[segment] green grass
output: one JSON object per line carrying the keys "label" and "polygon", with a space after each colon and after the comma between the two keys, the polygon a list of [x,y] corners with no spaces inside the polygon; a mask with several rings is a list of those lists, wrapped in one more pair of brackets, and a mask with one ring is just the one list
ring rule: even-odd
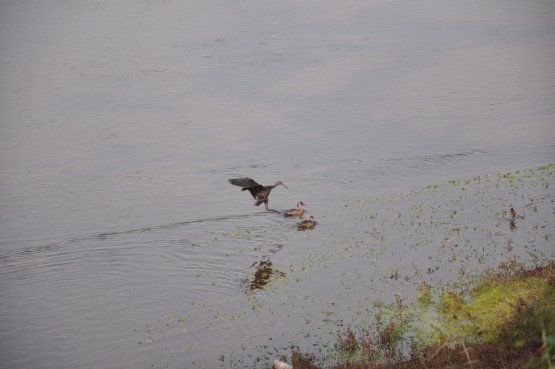
{"label": "green grass", "polygon": [[[435,304],[430,297],[428,286],[419,286],[424,290],[425,304],[419,303],[420,312],[415,313],[403,304],[399,296],[394,306],[376,315],[373,328],[354,330],[350,327],[338,334],[337,364],[329,366],[319,366],[314,355],[294,352],[292,358],[295,369],[317,369],[328,367],[335,369],[366,369],[370,368],[391,369],[420,368],[437,369],[470,367],[475,369],[490,368],[554,368],[555,358],[555,262],[528,271],[515,264],[510,271],[501,267],[494,273],[487,273],[469,292],[456,292],[454,286],[445,289]],[[418,323],[427,327],[417,330],[416,336],[407,337],[407,332]],[[428,314],[435,310],[436,314]]]}
{"label": "green grass", "polygon": [[[523,339],[522,325],[531,324],[545,313],[549,305],[554,306],[555,288],[549,278],[536,276],[516,276],[503,279],[495,277],[484,280],[472,291],[470,301],[465,302],[461,296],[451,291],[446,291],[442,297],[440,310],[443,318],[442,332],[450,333],[436,339],[440,343],[449,337],[463,337],[467,340],[486,342],[492,342],[503,341],[516,342]],[[530,315],[522,314],[526,310]]]}

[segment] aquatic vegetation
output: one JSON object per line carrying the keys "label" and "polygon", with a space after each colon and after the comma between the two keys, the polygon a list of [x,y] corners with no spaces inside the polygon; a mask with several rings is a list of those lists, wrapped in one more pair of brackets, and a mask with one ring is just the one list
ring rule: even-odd
{"label": "aquatic vegetation", "polygon": [[[453,349],[457,344],[473,345],[470,350],[471,360],[484,360],[478,353],[494,352],[491,345],[507,326],[487,317],[486,312],[507,318],[513,317],[515,308],[527,311],[528,304],[519,304],[520,299],[541,295],[545,286],[534,278],[505,287],[499,285],[474,299],[474,288],[480,285],[481,275],[493,266],[502,265],[498,270],[508,275],[521,269],[530,270],[555,259],[551,242],[554,229],[555,199],[550,190],[555,178],[555,167],[551,165],[541,170],[535,169],[488,175],[430,185],[420,190],[361,200],[315,215],[324,222],[312,232],[296,232],[296,219],[283,219],[255,229],[240,223],[222,233],[186,241],[188,250],[208,249],[216,260],[225,258],[235,270],[214,274],[199,269],[195,282],[214,292],[215,297],[211,304],[184,304],[183,310],[150,325],[150,329],[137,329],[142,346],[156,346],[161,340],[178,335],[191,346],[198,334],[229,337],[234,346],[221,347],[223,361],[202,367],[243,368],[267,368],[277,358],[295,364],[294,368],[330,367],[335,364],[354,367],[364,361],[382,365],[427,354],[445,362],[455,357],[468,363],[463,348]],[[510,292],[516,294],[508,300],[513,310],[492,305]],[[508,212],[512,205],[517,210],[516,228],[512,229]],[[518,338],[521,327],[505,335]],[[539,342],[541,326],[532,335]],[[203,348],[195,347],[186,352],[197,353]],[[546,322],[546,342],[551,338]],[[174,353],[184,352],[182,344]],[[433,349],[425,346],[435,342]]]}
{"label": "aquatic vegetation", "polygon": [[424,306],[430,305],[432,301],[432,297],[431,286],[421,279],[420,282],[416,299],[418,303]]}
{"label": "aquatic vegetation", "polygon": [[[422,319],[422,314],[413,315],[407,313],[400,296],[396,297],[397,305],[388,316],[388,309],[375,316],[375,324],[371,327],[361,329],[357,332],[350,327],[337,334],[335,365],[318,366],[314,357],[294,352],[293,357],[299,358],[296,368],[316,368],[329,367],[334,369],[391,368],[438,368],[468,366],[479,368],[510,368],[533,367],[552,368],[555,361],[555,341],[554,337],[555,317],[554,303],[555,291],[555,262],[541,267],[526,271],[518,264],[519,271],[507,273],[506,264],[480,280],[467,296],[449,289],[444,292],[439,303],[440,316],[428,321],[429,328],[441,333],[442,341],[433,344],[418,337],[406,337],[412,322]],[[461,324],[462,320],[469,323]]]}

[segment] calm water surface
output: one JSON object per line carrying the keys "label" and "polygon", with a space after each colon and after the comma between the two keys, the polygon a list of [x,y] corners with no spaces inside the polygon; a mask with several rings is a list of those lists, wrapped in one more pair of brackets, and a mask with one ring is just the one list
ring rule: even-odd
{"label": "calm water surface", "polygon": [[[273,318],[260,309],[241,324],[232,323],[263,302],[248,291],[254,265],[276,253],[289,260],[295,256],[288,239],[297,237],[293,228],[280,217],[252,206],[252,197],[227,183],[228,177],[249,176],[266,185],[282,179],[291,189],[277,188],[271,195],[270,207],[288,209],[302,199],[314,215],[344,207],[347,202],[416,188],[439,181],[546,164],[555,158],[555,5],[552,0],[500,1],[334,1],[157,1],[5,0],[0,5],[0,207],[0,368],[142,368],[167,364],[171,367],[218,366],[218,355],[239,357],[242,352],[252,353],[252,332],[282,331],[285,344],[298,331],[285,315]],[[315,275],[312,296],[323,286]]]}

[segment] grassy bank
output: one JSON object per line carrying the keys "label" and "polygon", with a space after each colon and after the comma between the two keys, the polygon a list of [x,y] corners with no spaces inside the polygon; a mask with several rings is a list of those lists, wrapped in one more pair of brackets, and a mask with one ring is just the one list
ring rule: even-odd
{"label": "grassy bank", "polygon": [[[376,315],[374,327],[360,331],[349,328],[338,334],[337,355],[333,369],[392,368],[555,368],[555,262],[528,271],[516,263],[505,263],[494,271],[487,271],[471,289],[454,285],[445,288],[435,301],[429,288],[422,286],[419,296],[419,304],[412,307],[404,306],[401,297],[397,297],[397,306]],[[291,359],[294,369],[317,369],[321,367],[317,357],[309,353],[293,352]]]}

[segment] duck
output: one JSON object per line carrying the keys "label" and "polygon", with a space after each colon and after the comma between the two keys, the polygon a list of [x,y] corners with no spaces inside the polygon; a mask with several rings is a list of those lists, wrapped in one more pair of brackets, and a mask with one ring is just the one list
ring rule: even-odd
{"label": "duck", "polygon": [[312,215],[310,218],[301,222],[298,223],[298,230],[303,230],[310,229],[314,228],[317,223]]}
{"label": "duck", "polygon": [[517,215],[516,210],[512,207],[511,206],[510,211],[509,213],[511,218],[514,219],[518,216]]}
{"label": "duck", "polygon": [[304,208],[305,204],[301,201],[297,203],[297,208],[287,210],[284,212],[284,216],[288,217],[289,216],[299,216],[303,215],[304,211]]}

